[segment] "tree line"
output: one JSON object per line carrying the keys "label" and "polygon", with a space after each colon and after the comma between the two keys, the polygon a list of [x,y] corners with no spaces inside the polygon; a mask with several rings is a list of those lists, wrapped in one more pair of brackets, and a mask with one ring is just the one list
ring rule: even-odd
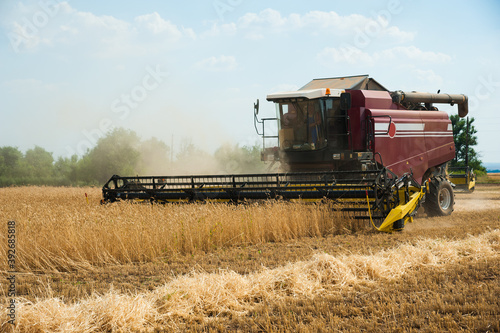
{"label": "tree line", "polygon": [[[0,187],[15,185],[36,185],[69,186],[102,185],[114,174],[122,176],[149,175],[159,175],[220,174],[261,173],[267,171],[268,166],[260,160],[260,145],[255,145],[251,147],[227,144],[220,147],[212,154],[203,151],[187,140],[182,143],[180,149],[174,156],[170,147],[162,141],[155,138],[143,141],[134,131],[118,128],[99,139],[94,148],[90,149],[82,156],[60,157],[54,159],[53,154],[38,146],[23,153],[18,148],[8,146],[0,147]],[[456,152],[456,158],[450,162],[451,166],[463,167],[467,156],[469,166],[480,173],[486,171],[473,147],[477,144],[476,130],[473,125],[474,118],[469,119],[469,135],[467,135],[467,121],[456,116],[451,116]]]}
{"label": "tree line", "polygon": [[52,153],[38,146],[28,150],[24,153],[17,148],[8,146],[0,147],[0,186],[25,185],[75,186],[102,185],[114,174],[122,176],[149,175],[179,175],[190,174],[255,173],[264,172],[267,166],[260,160],[260,146],[256,145],[251,147],[227,144],[220,147],[212,155],[198,148],[188,140],[182,142],[180,149],[174,156],[169,146],[162,141],[155,138],[143,141],[134,131],[118,128],[99,139],[95,147],[87,151],[83,156],[59,157],[55,159]]}

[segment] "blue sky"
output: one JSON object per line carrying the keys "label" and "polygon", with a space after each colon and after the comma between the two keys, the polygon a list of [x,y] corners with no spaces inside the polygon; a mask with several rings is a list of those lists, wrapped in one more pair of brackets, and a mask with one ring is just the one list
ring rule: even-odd
{"label": "blue sky", "polygon": [[[500,149],[496,135],[500,128],[500,116],[497,105],[500,101],[500,1],[412,1],[400,0],[376,1],[305,1],[301,2],[248,0],[168,1],[60,1],[56,0],[24,1],[3,0],[0,5],[0,146],[17,146],[23,151],[38,145],[59,156],[85,153],[109,128],[122,127],[135,130],[144,140],[154,136],[179,150],[181,143],[189,141],[208,152],[227,142],[252,145],[260,141],[253,127],[253,102],[260,98],[262,114],[271,116],[275,109],[265,98],[267,94],[281,90],[295,90],[314,78],[368,74],[391,90],[425,91],[467,94],[471,100],[470,115],[474,117],[479,140],[478,150],[484,162],[500,162]],[[456,107],[441,107],[451,113],[456,113]]]}

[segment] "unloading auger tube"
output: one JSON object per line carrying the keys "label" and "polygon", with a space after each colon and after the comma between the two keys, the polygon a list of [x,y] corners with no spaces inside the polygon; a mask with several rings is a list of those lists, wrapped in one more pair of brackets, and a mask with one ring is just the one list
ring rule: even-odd
{"label": "unloading auger tube", "polygon": [[379,170],[365,171],[342,171],[287,173],[229,175],[122,177],[114,174],[103,187],[103,203],[125,200],[165,203],[185,203],[214,201],[236,203],[254,200],[266,200],[271,199],[312,201],[331,200],[333,210],[345,212],[349,217],[370,221],[377,230],[387,232],[402,229],[406,223],[412,221],[426,190],[426,186],[420,186],[409,173],[399,178],[385,167]]}
{"label": "unloading auger tube", "polygon": [[468,112],[468,96],[461,94],[447,94],[415,92],[410,92],[396,91],[391,93],[392,98],[393,102],[401,104],[402,103],[423,103],[427,105],[431,105],[434,103],[448,104],[452,105],[457,104],[458,106],[458,113],[461,118],[467,116]]}

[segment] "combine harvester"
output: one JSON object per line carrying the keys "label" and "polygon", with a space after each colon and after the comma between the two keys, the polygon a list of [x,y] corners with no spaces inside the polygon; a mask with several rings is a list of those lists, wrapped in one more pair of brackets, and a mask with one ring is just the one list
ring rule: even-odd
{"label": "combine harvester", "polygon": [[[194,202],[216,200],[236,203],[251,200],[279,199],[312,201],[330,200],[340,205],[333,205],[353,218],[368,220],[377,230],[388,232],[402,229],[406,223],[412,221],[421,203],[429,215],[442,216],[452,214],[454,202],[453,186],[448,179],[446,166],[455,156],[452,125],[446,112],[438,111],[434,104],[457,104],[460,118],[468,114],[468,96],[395,91],[391,92],[367,75],[336,78],[316,79],[297,91],[269,94],[266,99],[276,104],[276,117],[258,119],[259,101],[254,106],[254,119],[257,132],[263,139],[262,161],[279,161],[284,169],[283,173],[230,175],[122,177],[115,175],[103,186],[103,202],[113,202],[119,200],[136,200],[162,202]],[[277,134],[269,135],[270,124],[277,126]]]}

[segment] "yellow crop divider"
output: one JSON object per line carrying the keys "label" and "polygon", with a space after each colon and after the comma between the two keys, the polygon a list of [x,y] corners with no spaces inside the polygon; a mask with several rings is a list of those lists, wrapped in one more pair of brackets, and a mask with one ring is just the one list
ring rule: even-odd
{"label": "yellow crop divider", "polygon": [[[370,205],[368,196],[368,192],[367,195],[368,209],[371,223],[374,228],[379,231],[384,232],[391,233],[395,230],[394,227],[394,223],[399,220],[403,220],[405,225],[409,222],[413,222],[413,218],[412,214],[419,206],[420,201],[424,196],[426,192],[427,187],[427,183],[411,195],[407,203],[399,205],[391,210],[383,222],[379,227],[375,226],[371,216]],[[404,189],[400,189],[399,191],[404,191]]]}

